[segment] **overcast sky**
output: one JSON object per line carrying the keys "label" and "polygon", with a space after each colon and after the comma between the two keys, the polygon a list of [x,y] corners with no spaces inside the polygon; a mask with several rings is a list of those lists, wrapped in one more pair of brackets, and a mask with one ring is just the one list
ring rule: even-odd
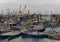
{"label": "overcast sky", "polygon": [[[26,9],[25,12],[27,12],[26,10],[29,10],[30,9],[30,11],[32,14],[34,12],[38,13],[38,12],[43,11],[44,13],[45,11],[54,11],[55,13],[59,13],[60,10],[60,0],[0,0],[0,10],[4,9],[3,10],[9,8],[9,9],[14,9],[17,10],[18,9],[20,4],[22,5],[22,7],[24,7],[24,5],[27,5],[27,8]],[[58,10],[58,11],[57,10]],[[57,12],[56,11],[57,11]]]}

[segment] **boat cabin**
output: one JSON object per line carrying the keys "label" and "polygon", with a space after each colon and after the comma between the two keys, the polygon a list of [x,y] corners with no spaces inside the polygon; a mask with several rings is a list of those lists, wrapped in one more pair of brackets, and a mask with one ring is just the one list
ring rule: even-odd
{"label": "boat cabin", "polygon": [[15,23],[10,23],[12,24],[8,24],[10,25],[10,29],[16,31],[14,30],[19,31],[20,30],[20,26],[19,25]]}

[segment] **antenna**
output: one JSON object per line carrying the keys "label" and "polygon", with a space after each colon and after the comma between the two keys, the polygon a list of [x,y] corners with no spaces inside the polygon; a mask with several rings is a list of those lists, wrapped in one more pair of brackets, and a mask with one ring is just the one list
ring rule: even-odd
{"label": "antenna", "polygon": [[25,5],[23,9],[22,10],[24,15],[25,8],[26,10],[27,5]]}
{"label": "antenna", "polygon": [[19,14],[21,10],[21,4],[18,11]]}
{"label": "antenna", "polygon": [[21,4],[19,10],[21,11]]}
{"label": "antenna", "polygon": [[28,14],[30,14],[30,10],[28,10]]}
{"label": "antenna", "polygon": [[[2,18],[3,18],[3,10],[1,10]],[[3,19],[1,20],[3,21]]]}
{"label": "antenna", "polygon": [[18,11],[18,15],[17,15],[19,18],[22,13],[21,8],[21,4],[20,7]]}

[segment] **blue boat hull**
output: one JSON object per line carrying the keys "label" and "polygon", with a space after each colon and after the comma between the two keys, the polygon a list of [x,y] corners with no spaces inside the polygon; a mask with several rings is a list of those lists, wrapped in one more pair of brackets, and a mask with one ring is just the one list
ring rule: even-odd
{"label": "blue boat hull", "polygon": [[45,27],[48,27],[55,28],[59,26],[57,24],[53,24],[45,23]]}
{"label": "blue boat hull", "polygon": [[44,38],[46,36],[42,34],[40,35],[29,34],[21,33],[21,36],[24,38]]}
{"label": "blue boat hull", "polygon": [[9,37],[6,35],[0,35],[0,39],[7,39]]}

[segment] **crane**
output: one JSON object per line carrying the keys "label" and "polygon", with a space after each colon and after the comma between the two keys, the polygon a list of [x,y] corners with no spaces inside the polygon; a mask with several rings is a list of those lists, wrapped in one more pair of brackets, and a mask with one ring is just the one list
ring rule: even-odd
{"label": "crane", "polygon": [[24,14],[25,8],[26,10],[27,5],[26,4],[22,10],[21,4],[18,12],[18,14],[19,16],[23,14]]}

